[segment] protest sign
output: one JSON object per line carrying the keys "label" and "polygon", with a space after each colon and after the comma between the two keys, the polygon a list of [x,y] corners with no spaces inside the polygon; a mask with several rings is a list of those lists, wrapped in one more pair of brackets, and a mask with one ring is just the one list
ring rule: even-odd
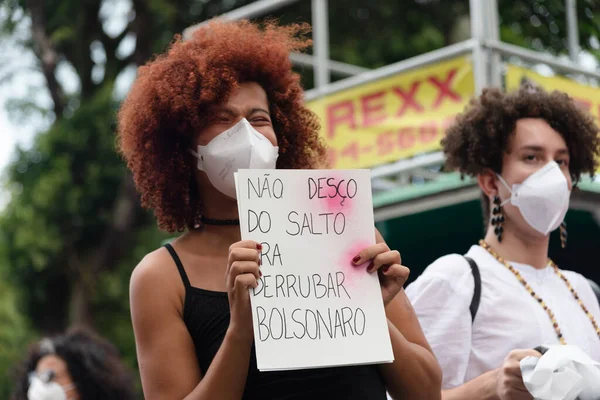
{"label": "protest sign", "polygon": [[385,312],[377,274],[369,274],[366,270],[367,265],[354,266],[352,260],[360,251],[375,243],[375,235],[369,170],[241,170],[236,173],[237,193],[242,239],[255,241],[262,244],[261,259],[261,277],[257,288],[250,290],[258,370],[265,371],[390,362],[393,356]]}

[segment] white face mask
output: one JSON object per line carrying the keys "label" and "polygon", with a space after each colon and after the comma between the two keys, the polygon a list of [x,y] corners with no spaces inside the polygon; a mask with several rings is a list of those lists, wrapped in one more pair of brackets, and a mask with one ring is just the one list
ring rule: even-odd
{"label": "white face mask", "polygon": [[44,382],[38,377],[32,377],[31,380],[27,395],[27,400],[68,400],[66,392],[74,388],[74,385],[70,385],[64,387],[55,382]]}
{"label": "white face mask", "polygon": [[268,139],[253,128],[251,124],[244,118],[234,126],[215,137],[205,146],[198,145],[197,152],[189,150],[198,160],[197,168],[205,172],[209,180],[216,189],[230,197],[236,198],[234,175],[239,169],[275,169],[279,148],[272,145]]}
{"label": "white face mask", "polygon": [[501,205],[505,205],[509,201],[520,210],[523,217],[532,228],[545,235],[558,228],[566,215],[569,206],[570,192],[567,180],[556,161],[552,161],[531,175],[520,184],[513,184],[512,190],[501,176],[497,175],[500,180],[511,193],[511,198],[504,201]]}

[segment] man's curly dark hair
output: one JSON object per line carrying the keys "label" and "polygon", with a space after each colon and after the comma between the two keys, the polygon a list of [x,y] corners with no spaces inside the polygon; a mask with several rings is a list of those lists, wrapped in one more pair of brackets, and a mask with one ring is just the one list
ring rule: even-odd
{"label": "man's curly dark hair", "polygon": [[[442,141],[443,150],[447,157],[447,166],[452,169],[456,169],[465,175],[476,176],[489,169],[501,175],[502,169],[503,155],[508,151],[509,139],[514,135],[517,121],[526,118],[542,118],[564,138],[570,154],[569,168],[575,185],[584,173],[594,174],[598,167],[598,156],[600,152],[600,130],[590,114],[580,108],[567,94],[556,91],[549,93],[540,88],[525,85],[517,91],[506,94],[497,89],[484,89],[480,97],[472,100],[466,110],[458,116]],[[483,195],[484,217],[487,221],[489,214],[489,200]]]}
{"label": "man's curly dark hair", "polygon": [[184,41],[177,37],[166,53],[138,69],[137,78],[119,113],[118,141],[120,150],[133,174],[137,189],[141,193],[142,205],[154,210],[159,227],[169,232],[191,229],[199,224],[202,208],[194,178],[196,161],[187,153],[197,134],[210,123],[215,111],[241,83],[256,82],[265,90],[270,104],[270,111],[280,151],[276,168],[287,169],[308,169],[326,165],[326,148],[319,136],[319,118],[304,106],[299,74],[293,73],[289,53],[307,48],[312,42],[304,37],[311,30],[308,24],[280,26],[271,21],[260,26],[247,21],[225,22],[212,21],[195,32],[192,37]]}
{"label": "man's curly dark hair", "polygon": [[122,362],[116,348],[111,344],[90,331],[83,328],[73,328],[64,334],[49,338],[51,345],[46,347],[42,342],[34,344],[20,367],[16,370],[15,383],[15,389],[10,400],[27,400],[27,392],[29,388],[29,373],[35,370],[38,363],[44,356],[54,354],[64,361],[81,400],[103,400],[107,399],[124,400],[136,399],[132,373]]}

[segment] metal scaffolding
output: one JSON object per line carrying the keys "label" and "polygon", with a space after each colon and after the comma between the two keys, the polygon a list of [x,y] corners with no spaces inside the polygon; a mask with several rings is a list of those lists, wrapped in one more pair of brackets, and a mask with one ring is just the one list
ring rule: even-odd
{"label": "metal scaffolding", "polygon": [[[328,0],[311,0],[314,56],[302,54],[290,54],[292,61],[297,65],[313,67],[315,79],[315,89],[307,91],[306,98],[309,100],[395,74],[470,52],[474,63],[476,90],[480,92],[483,87],[495,86],[499,87],[502,81],[501,56],[514,56],[526,61],[546,64],[561,72],[575,73],[600,79],[600,73],[580,67],[577,63],[580,48],[578,38],[578,28],[576,10],[576,0],[565,0],[568,37],[569,62],[554,56],[501,42],[499,37],[498,0],[470,0],[471,39],[372,71],[365,68],[329,59],[329,37]],[[218,16],[226,20],[250,19],[262,16],[296,2],[309,0],[260,0]],[[330,73],[354,78],[330,84]],[[184,32],[184,37],[188,37],[193,31],[206,23],[205,21],[187,28]]]}
{"label": "metal scaffolding", "polygon": [[[291,54],[290,58],[294,64],[313,68],[315,88],[305,92],[305,99],[309,101],[341,91],[421,67],[466,54],[471,54],[476,93],[480,93],[484,87],[503,87],[502,57],[516,57],[527,62],[545,64],[562,73],[570,73],[600,79],[600,73],[583,68],[577,64],[580,52],[576,11],[576,0],[565,0],[566,15],[567,21],[569,60],[505,43],[500,40],[498,10],[497,0],[470,0],[470,16],[471,38],[467,40],[433,51],[373,70],[329,59],[329,33],[328,0],[311,0],[314,56],[302,54]],[[372,168],[373,191],[386,191],[411,182],[410,176],[417,174],[431,178],[445,161],[442,152],[436,152]],[[248,19],[264,15],[300,0],[260,0],[219,16],[227,20]],[[184,33],[185,38],[206,21],[187,29]],[[332,73],[346,78],[332,83],[330,79]],[[477,196],[479,191],[470,191],[468,196]]]}

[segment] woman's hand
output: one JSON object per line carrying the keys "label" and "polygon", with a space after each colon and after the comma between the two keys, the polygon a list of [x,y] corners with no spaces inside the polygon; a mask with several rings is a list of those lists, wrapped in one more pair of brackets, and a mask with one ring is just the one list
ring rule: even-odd
{"label": "woman's hand", "polygon": [[369,262],[366,270],[370,273],[378,272],[383,300],[385,307],[391,301],[402,288],[408,278],[410,271],[407,267],[401,265],[401,257],[398,251],[390,249],[384,241],[362,250],[353,260],[354,265],[361,265]]}
{"label": "woman's hand", "polygon": [[253,330],[251,306],[250,301],[249,288],[256,288],[261,274],[259,269],[261,245],[253,241],[240,241],[230,246],[229,253],[228,264],[226,272],[226,281],[230,310],[230,324],[229,328],[236,337],[251,340],[253,339]]}

